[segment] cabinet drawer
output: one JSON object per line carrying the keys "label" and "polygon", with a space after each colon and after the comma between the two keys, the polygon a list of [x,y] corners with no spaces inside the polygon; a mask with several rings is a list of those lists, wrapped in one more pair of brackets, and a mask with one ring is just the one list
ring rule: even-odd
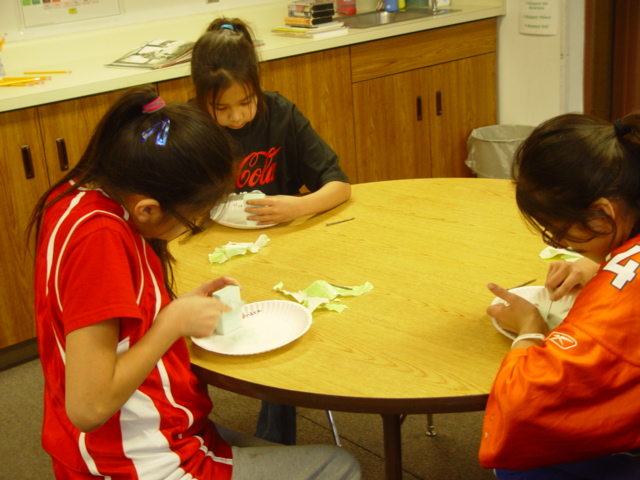
{"label": "cabinet drawer", "polygon": [[496,51],[496,19],[487,19],[453,26],[449,26],[431,30],[354,45],[351,48],[351,74],[353,83],[393,74]]}

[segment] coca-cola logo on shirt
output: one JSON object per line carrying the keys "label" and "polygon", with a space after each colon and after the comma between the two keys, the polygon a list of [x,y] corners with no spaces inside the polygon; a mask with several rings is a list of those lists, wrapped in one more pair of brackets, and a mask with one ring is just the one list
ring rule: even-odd
{"label": "coca-cola logo on shirt", "polygon": [[241,189],[250,188],[267,184],[274,181],[277,164],[274,158],[282,147],[273,147],[265,152],[254,152],[245,157],[240,164],[238,176],[236,182],[236,186]]}

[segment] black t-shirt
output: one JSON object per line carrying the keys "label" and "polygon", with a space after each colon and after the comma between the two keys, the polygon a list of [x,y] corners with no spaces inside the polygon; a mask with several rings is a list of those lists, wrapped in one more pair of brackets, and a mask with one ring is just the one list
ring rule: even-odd
{"label": "black t-shirt", "polygon": [[312,193],[331,181],[350,182],[340,167],[338,156],[315,131],[309,122],[293,103],[277,93],[264,91],[264,96],[267,107],[267,117],[263,122],[256,118],[240,130],[226,129],[240,143],[243,156],[239,166],[235,189],[236,193],[258,190],[268,195],[297,195],[303,185]]}

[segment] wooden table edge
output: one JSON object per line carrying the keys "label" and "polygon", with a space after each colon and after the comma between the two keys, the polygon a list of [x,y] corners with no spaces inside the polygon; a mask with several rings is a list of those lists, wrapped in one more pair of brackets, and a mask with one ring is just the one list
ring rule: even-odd
{"label": "wooden table edge", "polygon": [[352,397],[322,394],[277,388],[237,379],[208,369],[192,363],[192,370],[200,380],[208,384],[235,393],[261,400],[306,408],[358,413],[403,415],[401,414],[422,414],[429,413],[436,414],[484,411],[489,394],[482,394],[446,397],[388,398]]}

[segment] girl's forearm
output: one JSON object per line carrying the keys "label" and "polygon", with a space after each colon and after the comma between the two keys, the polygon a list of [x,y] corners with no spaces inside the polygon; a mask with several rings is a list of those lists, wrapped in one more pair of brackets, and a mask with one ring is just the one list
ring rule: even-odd
{"label": "girl's forearm", "polygon": [[303,203],[302,209],[303,211],[299,216],[311,215],[327,211],[344,202],[350,198],[351,192],[351,184],[344,182],[334,181],[326,184],[317,191],[308,194],[300,198]]}

